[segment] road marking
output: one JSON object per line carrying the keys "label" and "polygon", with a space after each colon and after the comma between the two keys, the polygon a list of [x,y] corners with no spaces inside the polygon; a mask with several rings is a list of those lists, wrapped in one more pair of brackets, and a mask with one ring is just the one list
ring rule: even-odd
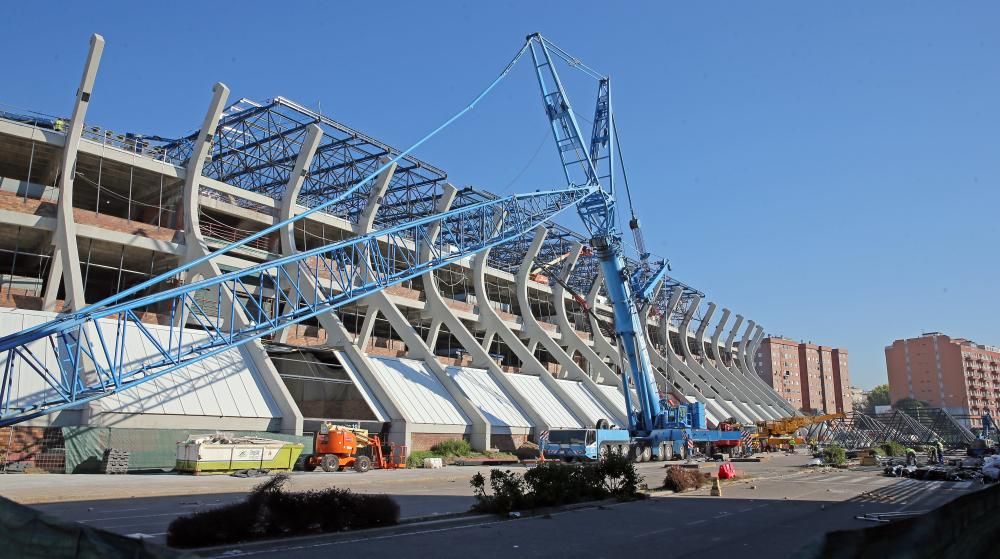
{"label": "road marking", "polygon": [[159,536],[165,535],[166,532],[161,533],[145,534],[147,533],[138,532],[136,533],[124,535],[127,537],[137,539],[150,539]]}
{"label": "road marking", "polygon": [[675,527],[668,527],[666,528],[660,529],[635,535],[633,538],[636,539],[663,533],[668,532],[675,529]]}
{"label": "road marking", "polygon": [[701,524],[707,522],[707,519],[700,519],[702,520],[698,520],[686,523],[689,526]]}
{"label": "road marking", "polygon": [[182,516],[177,512],[170,512],[172,513],[167,513],[147,515],[142,515],[119,517],[112,517],[77,520],[81,523],[87,523],[111,520],[136,519],[169,516]]}

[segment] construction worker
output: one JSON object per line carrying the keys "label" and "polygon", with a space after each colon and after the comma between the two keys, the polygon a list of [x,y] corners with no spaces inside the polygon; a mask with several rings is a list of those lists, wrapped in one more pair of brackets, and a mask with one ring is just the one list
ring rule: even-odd
{"label": "construction worker", "polygon": [[911,448],[906,448],[906,465],[916,465],[916,451]]}
{"label": "construction worker", "polygon": [[933,442],[931,445],[929,445],[927,450],[928,454],[928,463],[930,464],[937,463],[937,448]]}
{"label": "construction worker", "polygon": [[943,465],[944,459],[944,445],[942,439],[938,438],[936,440],[936,447],[937,461],[939,465]]}
{"label": "construction worker", "polygon": [[65,127],[65,122],[64,120],[60,118],[56,118],[53,123],[53,129],[56,131],[64,131]]}

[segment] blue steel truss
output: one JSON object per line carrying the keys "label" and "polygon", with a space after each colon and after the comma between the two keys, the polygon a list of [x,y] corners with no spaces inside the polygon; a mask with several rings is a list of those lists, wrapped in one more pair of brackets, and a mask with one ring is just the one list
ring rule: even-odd
{"label": "blue steel truss", "polygon": [[[61,317],[34,329],[0,339],[0,363],[4,364],[0,391],[0,425],[11,424],[113,394],[331,310],[382,289],[458,261],[470,255],[517,238],[592,194],[592,188],[569,189],[514,195],[467,206],[386,229],[175,288],[157,294]],[[171,318],[166,345],[140,321],[140,311],[153,304],[168,308]],[[30,403],[12,399],[14,377],[25,374],[37,374],[48,389],[30,397]],[[147,340],[156,350],[139,360],[126,361],[125,346],[133,339]],[[414,246],[430,246],[426,259]],[[432,237],[434,227],[439,227],[439,233]],[[55,355],[54,364],[46,355]]]}
{"label": "blue steel truss", "polygon": [[[244,98],[229,106],[224,112],[213,141],[210,161],[205,166],[204,175],[228,184],[280,200],[309,126],[315,123],[321,127],[323,136],[297,200],[301,204],[312,209],[336,197],[338,201],[322,211],[355,223],[367,203],[371,182],[355,188],[358,183],[389,159],[399,156],[400,151],[378,140],[283,97],[260,103]],[[383,197],[382,207],[375,218],[375,227],[385,227],[434,213],[434,201],[447,177],[445,172],[410,155],[401,158]],[[189,159],[198,132],[165,147],[172,161],[183,162]],[[210,195],[214,191],[204,189]]]}

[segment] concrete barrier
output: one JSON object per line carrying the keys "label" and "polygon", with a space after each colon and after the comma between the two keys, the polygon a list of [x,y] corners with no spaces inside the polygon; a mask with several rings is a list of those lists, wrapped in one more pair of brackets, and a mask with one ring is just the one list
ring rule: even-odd
{"label": "concrete barrier", "polygon": [[965,495],[923,515],[863,529],[835,531],[827,534],[821,543],[804,549],[794,556],[799,559],[897,558],[916,559],[969,559],[983,557],[997,557],[997,536],[1000,525],[1000,485],[996,485]]}

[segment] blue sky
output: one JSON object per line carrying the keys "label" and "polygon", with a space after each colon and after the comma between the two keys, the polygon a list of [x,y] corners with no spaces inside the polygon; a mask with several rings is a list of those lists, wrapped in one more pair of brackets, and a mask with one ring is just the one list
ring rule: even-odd
{"label": "blue sky", "polygon": [[[495,76],[530,32],[539,31],[582,60],[613,77],[616,112],[631,181],[649,246],[672,259],[675,277],[704,291],[710,299],[760,321],[771,333],[849,349],[853,384],[868,387],[886,380],[883,347],[895,339],[934,330],[1000,345],[998,218],[1000,214],[1000,35],[996,31],[1000,8],[990,2],[544,2],[383,2],[373,3],[80,3],[12,2],[0,20],[0,103],[50,113],[68,114],[91,32],[101,32],[108,41],[88,119],[110,128],[168,136],[194,130],[202,118],[215,80],[228,84],[235,98],[289,97],[401,148],[411,144],[462,106]],[[527,59],[479,109],[420,149],[416,155],[448,171],[453,183],[511,192],[558,186],[557,162]],[[563,70],[580,113],[592,114],[593,86]]]}

